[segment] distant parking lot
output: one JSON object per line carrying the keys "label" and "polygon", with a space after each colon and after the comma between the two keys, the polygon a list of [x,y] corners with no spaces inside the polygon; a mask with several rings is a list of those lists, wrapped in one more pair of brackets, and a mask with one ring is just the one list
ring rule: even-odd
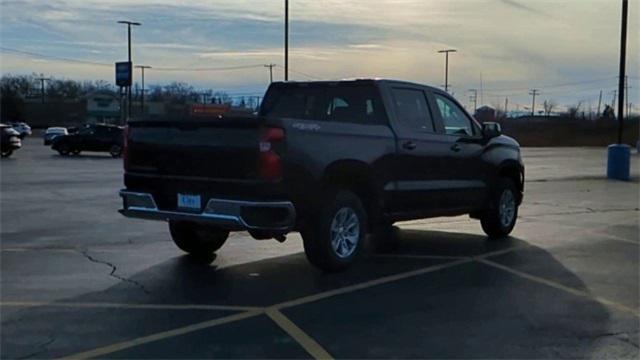
{"label": "distant parking lot", "polygon": [[43,145],[40,138],[26,138],[24,148],[1,162],[1,358],[99,357],[104,358],[388,358],[583,358],[588,357],[639,358],[639,325],[639,155],[632,155],[633,182],[614,182],[605,180],[606,150],[598,148],[524,148],[527,173],[524,204],[513,237],[505,242],[487,242],[478,223],[466,217],[441,218],[400,224],[401,249],[389,254],[367,254],[360,263],[341,274],[322,274],[305,260],[299,235],[291,234],[286,242],[256,241],[243,233],[234,234],[210,264],[183,255],[171,242],[166,224],[126,219],[119,215],[122,163],[105,153],[63,158]]}

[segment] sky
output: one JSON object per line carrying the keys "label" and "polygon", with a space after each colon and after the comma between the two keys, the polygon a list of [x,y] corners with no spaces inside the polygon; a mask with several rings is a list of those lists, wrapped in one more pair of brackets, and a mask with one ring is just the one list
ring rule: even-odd
{"label": "sky", "polygon": [[[295,80],[362,78],[393,78],[440,86],[444,83],[444,57],[438,50],[449,48],[459,51],[450,55],[450,81],[453,93],[463,104],[470,105],[468,89],[483,89],[478,103],[504,106],[505,98],[509,98],[510,109],[530,106],[529,89],[540,88],[539,104],[548,99],[564,105],[579,103],[596,107],[601,89],[605,102],[611,103],[618,73],[621,1],[613,0],[290,0],[290,78]],[[146,84],[162,84],[174,81],[187,82],[198,88],[211,88],[237,94],[261,94],[269,83],[269,70],[262,65],[272,63],[279,65],[274,70],[275,80],[283,79],[283,0],[0,0],[0,69],[3,74],[41,73],[60,78],[114,80],[113,62],[126,60],[126,27],[115,22],[119,20],[139,21],[143,26],[133,28],[133,62],[154,67],[146,72]],[[630,102],[640,106],[638,21],[640,17],[640,1],[630,0],[628,63]],[[62,61],[56,58],[80,60],[85,62]],[[230,67],[235,69],[203,71]]]}

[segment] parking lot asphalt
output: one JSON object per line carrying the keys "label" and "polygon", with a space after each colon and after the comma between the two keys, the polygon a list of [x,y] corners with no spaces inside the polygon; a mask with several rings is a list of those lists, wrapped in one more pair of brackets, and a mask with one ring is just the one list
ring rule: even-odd
{"label": "parking lot asphalt", "polygon": [[524,148],[523,155],[527,170],[525,199],[513,237],[501,242],[487,242],[478,222],[465,217],[429,219],[398,224],[401,247],[391,254],[366,254],[358,264],[341,274],[324,274],[306,263],[299,234],[290,234],[286,243],[253,240],[245,233],[235,233],[211,262],[193,260],[173,246],[165,223],[124,219],[117,212],[121,204],[117,192],[122,186],[122,162],[102,153],[63,158],[42,145],[40,138],[27,138],[25,147],[0,163],[1,237],[1,354],[2,358],[391,358],[632,358],[640,356],[639,247],[639,155],[632,155],[633,182],[606,181],[606,148]]}

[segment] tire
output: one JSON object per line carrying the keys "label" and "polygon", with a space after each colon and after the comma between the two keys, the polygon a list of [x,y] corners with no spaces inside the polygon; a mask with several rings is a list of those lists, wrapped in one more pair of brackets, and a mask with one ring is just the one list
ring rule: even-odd
{"label": "tire", "polygon": [[58,147],[58,151],[60,155],[65,156],[66,156],[70,155],[71,151],[71,149],[68,144],[63,144]]}
{"label": "tire", "polygon": [[173,240],[177,247],[189,254],[197,256],[209,256],[221,248],[227,239],[230,232],[213,226],[208,226],[187,222],[169,222],[170,233]]}
{"label": "tire", "polygon": [[74,149],[70,152],[75,156],[79,156],[81,152],[82,151],[78,149]]}
{"label": "tire", "polygon": [[399,228],[395,226],[391,223],[384,223],[374,227],[372,234],[370,235],[370,239],[371,251],[375,253],[385,253],[392,252],[398,249],[400,245],[399,235],[398,234]]}
{"label": "tire", "polygon": [[327,201],[321,206],[320,215],[309,222],[301,231],[306,256],[310,263],[326,272],[337,272],[345,269],[355,261],[361,252],[366,234],[367,224],[367,215],[359,198],[354,194],[348,191],[339,191],[325,197]]}
{"label": "tire", "polygon": [[109,151],[110,155],[114,158],[117,158],[121,156],[122,151],[122,147],[119,145],[112,145]]}
{"label": "tire", "polygon": [[518,213],[518,191],[513,181],[509,179],[503,178],[498,180],[492,193],[489,206],[489,210],[485,211],[480,218],[483,231],[488,235],[490,240],[498,240],[503,239],[510,234],[516,224]]}
{"label": "tire", "polygon": [[7,158],[11,156],[13,152],[13,150],[5,150],[7,151],[2,151],[1,153],[1,157],[3,158]]}

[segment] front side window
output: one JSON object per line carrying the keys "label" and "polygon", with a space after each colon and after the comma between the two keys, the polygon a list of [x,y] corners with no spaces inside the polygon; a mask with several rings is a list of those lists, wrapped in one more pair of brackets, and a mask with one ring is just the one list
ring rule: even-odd
{"label": "front side window", "polygon": [[446,134],[453,135],[461,135],[472,136],[474,133],[474,128],[471,121],[460,107],[448,98],[438,94],[435,94],[436,102],[444,124]]}
{"label": "front side window", "polygon": [[433,121],[426,99],[424,92],[420,90],[397,88],[392,89],[395,107],[399,122],[410,129],[429,132],[435,132]]}

